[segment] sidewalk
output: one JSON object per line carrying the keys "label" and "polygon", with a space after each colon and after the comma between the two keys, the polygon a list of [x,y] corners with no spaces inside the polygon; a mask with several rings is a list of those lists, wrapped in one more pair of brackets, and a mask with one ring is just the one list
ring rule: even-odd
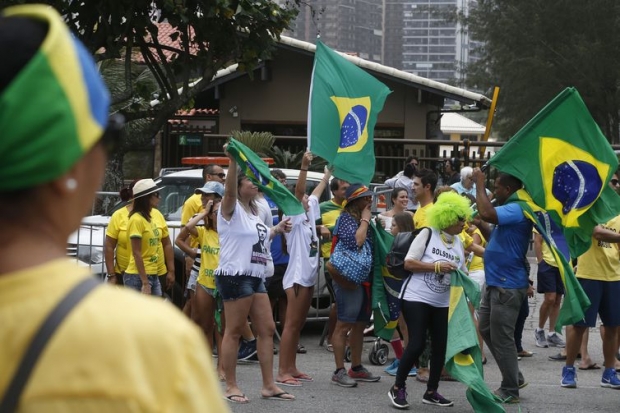
{"label": "sidewalk", "polygon": [[[233,412],[289,413],[294,412],[328,412],[351,413],[390,412],[399,411],[391,406],[387,393],[394,379],[383,372],[384,366],[374,366],[367,360],[372,343],[366,342],[362,362],[372,371],[383,376],[378,383],[359,383],[356,388],[343,388],[329,383],[334,368],[333,354],[318,346],[323,323],[310,323],[304,330],[301,341],[309,352],[298,356],[298,366],[316,380],[311,383],[304,383],[302,387],[286,387],[282,389],[296,395],[297,401],[285,402],[260,399],[261,378],[259,365],[255,364],[239,365],[237,371],[238,383],[250,400],[247,405],[229,404]],[[536,348],[534,342],[534,330],[538,323],[538,309],[543,297],[537,293],[530,301],[530,315],[527,319],[523,335],[524,348],[535,353],[532,358],[523,358],[520,362],[521,369],[529,385],[521,391],[521,405],[505,405],[507,412],[546,412],[559,413],[582,412],[618,412],[620,408],[620,391],[599,387],[602,370],[578,371],[578,389],[560,388],[560,376],[563,362],[551,361],[547,357],[560,352],[558,348]],[[454,401],[454,406],[447,410],[452,413],[473,411],[465,396],[466,387],[459,382],[440,382],[439,392],[447,398]],[[409,377],[408,387],[410,411],[437,413],[441,408],[422,404],[422,396],[427,386]],[[487,352],[488,362],[485,368],[485,380],[492,390],[499,387],[501,379],[498,368],[491,355]],[[591,330],[589,348],[593,361],[601,365],[603,361],[600,335],[597,328]],[[277,371],[278,355],[274,359],[274,372]],[[532,265],[532,271],[535,279],[536,265]],[[390,347],[390,362],[394,354]]]}

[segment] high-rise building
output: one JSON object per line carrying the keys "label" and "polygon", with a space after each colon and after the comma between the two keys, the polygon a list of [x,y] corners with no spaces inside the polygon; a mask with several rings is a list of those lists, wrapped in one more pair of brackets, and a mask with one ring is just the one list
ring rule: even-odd
{"label": "high-rise building", "polygon": [[[455,11],[467,15],[471,7],[475,6],[476,0],[406,0],[401,2],[401,14],[392,18],[402,19],[402,70],[410,72],[431,79],[439,81],[459,84],[463,75],[462,71],[463,65],[469,61],[471,46],[468,33],[454,16]],[[391,39],[385,38],[386,42],[398,42],[398,39]]]}
{"label": "high-rise building", "polygon": [[354,54],[365,59],[377,62],[431,79],[460,86],[463,84],[463,66],[475,58],[473,52],[475,44],[471,41],[467,32],[455,17],[455,11],[467,15],[478,0],[309,0],[305,2],[310,6],[302,5],[298,17],[286,34],[298,39],[314,43],[318,33],[325,44],[339,51]]}
{"label": "high-rise building", "polygon": [[285,34],[297,39],[314,43],[318,35],[325,44],[338,51],[355,55],[374,62],[382,62],[383,26],[383,0],[308,0],[301,5],[298,17]]}

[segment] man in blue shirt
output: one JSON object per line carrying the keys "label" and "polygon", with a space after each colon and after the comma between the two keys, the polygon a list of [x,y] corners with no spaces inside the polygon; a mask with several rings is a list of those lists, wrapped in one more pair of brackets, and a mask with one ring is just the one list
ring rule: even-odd
{"label": "man in blue shirt", "polygon": [[502,375],[501,387],[494,392],[504,403],[519,403],[519,388],[524,387],[525,382],[518,366],[517,351],[514,340],[515,324],[529,285],[525,261],[530,239],[532,235],[532,222],[526,218],[520,205],[513,201],[516,197],[512,195],[522,187],[521,181],[512,175],[499,173],[495,181],[495,197],[499,206],[494,207],[485,191],[485,175],[479,168],[475,168],[472,176],[476,184],[476,200],[480,217],[485,221],[496,225],[484,254],[486,281],[479,312],[479,324],[480,332],[497,363]]}

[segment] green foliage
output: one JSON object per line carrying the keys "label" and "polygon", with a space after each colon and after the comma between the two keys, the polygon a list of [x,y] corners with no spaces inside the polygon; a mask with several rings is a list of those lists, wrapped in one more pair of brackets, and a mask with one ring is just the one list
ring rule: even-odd
{"label": "green foliage", "polygon": [[233,130],[231,133],[232,137],[245,145],[260,156],[264,157],[268,156],[269,150],[273,145],[276,140],[270,132],[254,132]]}
{"label": "green foliage", "polygon": [[[28,0],[2,0],[2,7],[27,3],[45,3],[58,10],[71,30],[86,46],[100,64],[112,93],[113,110],[121,112],[132,127],[124,136],[127,141],[113,158],[117,159],[112,165],[116,174],[112,181],[122,180],[122,159],[125,151],[150,141],[176,111],[191,104],[195,96],[206,89],[217,71],[237,62],[240,70],[250,71],[261,61],[269,59],[275,48],[276,40],[297,15],[300,0],[287,1],[283,7],[272,0],[126,0],[102,1]],[[118,190],[105,183],[105,188]],[[158,37],[160,30],[165,34]]]}
{"label": "green foliage", "polygon": [[292,153],[289,151],[281,148],[277,146],[273,146],[269,152],[269,156],[274,159],[274,167],[286,169],[300,169],[301,162],[305,151],[301,151],[297,153]]}
{"label": "green foliage", "polygon": [[620,2],[612,0],[595,0],[575,2],[564,0],[480,0],[468,18],[461,16],[474,40],[481,41],[483,45],[476,53],[480,53],[481,59],[469,65],[466,71],[469,87],[492,93],[492,87],[497,85],[501,88],[494,126],[504,138],[510,137],[565,87],[574,86],[579,91],[590,111],[604,133],[612,143],[619,143],[620,113],[620,37],[617,33],[620,16]]}

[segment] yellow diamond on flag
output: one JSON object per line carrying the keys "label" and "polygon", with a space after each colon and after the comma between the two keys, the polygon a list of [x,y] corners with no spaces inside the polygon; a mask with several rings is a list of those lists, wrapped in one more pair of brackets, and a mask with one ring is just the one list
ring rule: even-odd
{"label": "yellow diamond on flag", "polygon": [[331,96],[331,99],[337,107],[340,123],[340,138],[338,152],[358,152],[364,148],[368,141],[368,122],[371,111],[371,97],[351,98]]}
{"label": "yellow diamond on flag", "polygon": [[459,365],[464,366],[473,365],[474,361],[471,355],[469,354],[458,353],[454,355],[454,362]]}
{"label": "yellow diamond on flag", "polygon": [[547,137],[540,137],[540,166],[545,197],[545,210],[554,211],[561,217],[563,226],[568,227],[579,227],[578,220],[598,198],[604,188],[604,183],[610,168],[608,164],[598,160],[588,152],[574,146],[562,139]]}

